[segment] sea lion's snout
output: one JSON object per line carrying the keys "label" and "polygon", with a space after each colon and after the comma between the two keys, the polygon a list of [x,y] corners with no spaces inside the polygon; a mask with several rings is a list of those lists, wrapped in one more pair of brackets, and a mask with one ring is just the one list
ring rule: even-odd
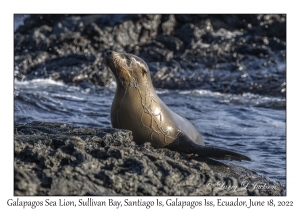
{"label": "sea lion's snout", "polygon": [[105,52],[105,56],[111,56],[112,52],[109,50]]}
{"label": "sea lion's snout", "polygon": [[103,51],[102,55],[104,55],[102,56],[106,58],[112,56],[112,51],[110,50],[106,50],[104,51]]}
{"label": "sea lion's snout", "polygon": [[104,59],[104,64],[108,67],[114,72],[115,67],[114,62],[114,54],[116,53],[110,50],[106,50],[102,52],[102,55]]}

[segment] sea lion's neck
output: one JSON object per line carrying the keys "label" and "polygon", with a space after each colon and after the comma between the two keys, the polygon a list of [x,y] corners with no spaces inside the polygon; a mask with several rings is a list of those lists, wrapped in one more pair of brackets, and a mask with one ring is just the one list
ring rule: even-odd
{"label": "sea lion's neck", "polygon": [[138,84],[130,83],[130,84],[125,86],[121,84],[117,84],[116,92],[116,96],[122,96],[125,94],[129,96],[139,95],[145,97],[143,96],[148,97],[149,95],[153,96],[157,96],[154,88],[151,82],[150,83],[146,81],[145,82],[139,83]]}
{"label": "sea lion's neck", "polygon": [[120,113],[123,113],[122,116],[127,116],[124,113],[131,115],[133,106],[135,112],[139,114],[135,120],[139,120],[143,113],[152,112],[153,104],[157,102],[159,99],[152,85],[152,84],[145,83],[137,86],[130,86],[126,87],[122,86],[117,86],[115,96],[112,104],[111,111],[111,118],[112,124],[114,128],[123,128],[122,126],[120,116],[119,118]]}
{"label": "sea lion's neck", "polygon": [[159,100],[159,99],[156,93],[152,84],[153,83],[144,82],[146,83],[141,83],[138,85],[123,87],[125,86],[117,86],[117,87],[113,103],[114,107],[115,106],[121,107],[125,100],[126,102],[127,103],[135,104],[135,106],[142,107],[149,107],[153,101],[155,101]]}

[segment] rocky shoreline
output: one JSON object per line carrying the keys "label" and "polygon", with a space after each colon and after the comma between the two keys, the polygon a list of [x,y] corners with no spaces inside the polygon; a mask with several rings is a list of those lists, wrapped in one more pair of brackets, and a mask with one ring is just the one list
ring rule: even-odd
{"label": "rocky shoreline", "polygon": [[15,124],[14,129],[14,171],[14,196],[27,195],[122,195],[132,196],[169,195],[184,196],[188,195],[231,196],[265,195],[274,196],[283,195],[284,189],[280,183],[274,182],[247,169],[231,164],[226,164],[210,159],[194,156],[190,157],[167,149],[153,149],[149,143],[137,145],[133,142],[131,132],[126,130],[72,127],[62,123],[52,123],[35,122],[25,125]]}
{"label": "rocky shoreline", "polygon": [[15,78],[19,80],[27,80],[37,78],[50,78],[70,84],[80,85],[84,87],[92,84],[104,86],[111,84],[114,79],[110,71],[102,65],[102,51],[108,49],[120,52],[132,53],[144,59],[151,70],[153,83],[156,88],[179,89],[207,89],[224,93],[240,94],[246,92],[258,94],[286,97],[286,18],[285,14],[275,15],[270,14],[266,15],[206,15],[202,14],[186,15],[133,15],[127,14],[125,15],[31,15],[25,19],[24,24],[15,30],[14,39],[14,54]]}

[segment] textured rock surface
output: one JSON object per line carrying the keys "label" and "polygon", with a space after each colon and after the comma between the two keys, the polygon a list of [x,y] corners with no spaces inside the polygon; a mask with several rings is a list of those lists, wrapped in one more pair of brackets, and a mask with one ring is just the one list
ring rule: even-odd
{"label": "textured rock surface", "polygon": [[30,15],[14,33],[14,55],[15,77],[22,80],[37,78],[51,78],[73,84],[84,85],[89,83],[103,86],[111,83],[114,79],[111,73],[102,66],[102,57],[101,52],[106,49],[136,54],[147,62],[152,72],[154,85],[158,88],[179,89],[191,89],[198,88],[230,93],[239,93],[248,92],[268,95],[285,96],[286,76],[285,66],[286,60],[286,15],[183,15],[158,15],[130,15]]}
{"label": "textured rock surface", "polygon": [[[71,127],[65,124],[34,122],[26,125],[15,124],[14,130],[15,148],[14,152],[15,170],[14,180],[15,178],[14,191],[15,195],[283,195],[283,189],[279,183],[275,183],[247,169],[231,164],[226,164],[209,159],[200,158],[196,156],[188,157],[184,154],[180,154],[166,149],[154,149],[149,144],[137,145],[133,142],[131,132],[125,130]],[[268,189],[262,186],[273,187]]]}

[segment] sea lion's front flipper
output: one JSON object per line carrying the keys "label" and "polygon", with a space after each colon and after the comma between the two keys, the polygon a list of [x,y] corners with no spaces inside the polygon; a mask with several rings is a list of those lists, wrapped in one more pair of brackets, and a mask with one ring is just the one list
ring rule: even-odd
{"label": "sea lion's front flipper", "polygon": [[189,154],[197,154],[201,157],[209,157],[217,159],[230,160],[234,160],[238,161],[245,160],[250,161],[252,160],[248,157],[234,152],[219,148],[215,147],[207,146],[203,146],[198,144],[193,141],[185,134],[181,132],[173,142],[167,146],[165,147],[167,148],[174,151],[183,152]]}

